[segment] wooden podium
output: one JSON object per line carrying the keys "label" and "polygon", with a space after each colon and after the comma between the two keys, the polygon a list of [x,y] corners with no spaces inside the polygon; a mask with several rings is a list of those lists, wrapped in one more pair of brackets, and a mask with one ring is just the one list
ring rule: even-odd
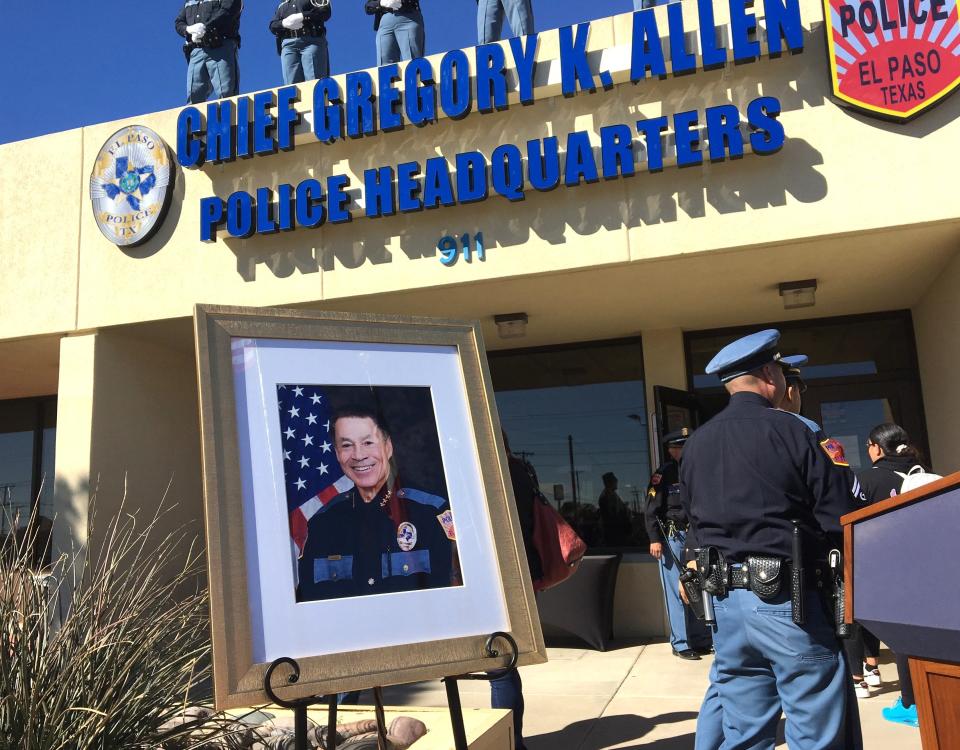
{"label": "wooden podium", "polygon": [[908,493],[879,502],[843,516],[847,619],[851,623],[854,618],[897,653],[909,656],[924,750],[957,750],[960,746],[960,556],[960,472]]}

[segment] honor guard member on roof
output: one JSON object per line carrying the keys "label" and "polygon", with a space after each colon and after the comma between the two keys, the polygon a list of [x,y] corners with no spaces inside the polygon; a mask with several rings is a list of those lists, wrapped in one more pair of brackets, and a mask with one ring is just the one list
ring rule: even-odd
{"label": "honor guard member on roof", "polygon": [[652,476],[648,489],[644,518],[650,542],[650,554],[659,561],[660,574],[670,623],[670,635],[673,654],[683,659],[698,660],[701,654],[710,652],[711,636],[706,626],[690,612],[681,600],[679,593],[680,571],[677,561],[683,559],[688,523],[688,519],[680,501],[679,473],[684,445],[692,431],[686,427],[667,434],[663,441],[669,456]]}
{"label": "honor guard member on roof", "polygon": [[187,78],[188,102],[192,104],[203,102],[213,93],[217,99],[232,96],[239,92],[239,75],[237,55],[240,44],[239,26],[243,5],[242,0],[186,0],[175,22],[176,31],[186,40],[183,49],[188,63]]}
{"label": "honor guard member on roof", "polygon": [[274,17],[270,22],[269,29],[276,37],[277,50],[280,55],[284,84],[288,85],[329,76],[329,53],[325,31],[325,22],[329,20],[332,12],[330,0],[282,0],[277,7]]}
{"label": "honor guard member on roof", "polygon": [[[697,549],[697,567],[704,590],[713,594],[715,663],[706,697],[717,696],[722,713],[723,748],[773,748],[781,711],[786,715],[785,738],[791,750],[849,750],[862,747],[858,713],[833,621],[821,599],[819,582],[827,577],[825,562],[833,548],[842,549],[839,517],[855,507],[848,470],[840,444],[824,438],[813,422],[773,407],[782,401],[786,385],[778,351],[779,331],[767,330],[737,340],[720,351],[706,367],[707,374],[717,374],[731,395],[729,405],[688,439],[680,472],[681,498],[690,521],[687,549]],[[698,737],[697,748],[717,748],[718,733],[704,726],[706,745]],[[716,710],[706,710],[705,717],[716,716]]]}
{"label": "honor guard member on roof", "polygon": [[417,58],[424,56],[425,44],[425,34],[424,21],[420,9],[419,0],[365,0],[365,9],[367,14],[374,15],[374,27],[376,34],[377,57],[379,66]]}
{"label": "honor guard member on roof", "polygon": [[443,587],[459,584],[454,562],[454,526],[448,503],[444,498],[401,485],[392,472],[393,443],[382,418],[374,411],[360,407],[341,410],[334,418],[335,449],[341,468],[355,486],[334,498],[309,520],[307,540],[299,563],[298,602]]}

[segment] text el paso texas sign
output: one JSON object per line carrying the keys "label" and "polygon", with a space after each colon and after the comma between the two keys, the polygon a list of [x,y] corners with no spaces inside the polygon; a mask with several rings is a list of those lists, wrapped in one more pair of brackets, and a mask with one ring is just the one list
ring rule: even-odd
{"label": "text el paso texas sign", "polygon": [[903,121],[916,116],[952,92],[960,82],[960,30],[956,0],[823,0],[833,89],[834,95],[851,106],[876,116]]}

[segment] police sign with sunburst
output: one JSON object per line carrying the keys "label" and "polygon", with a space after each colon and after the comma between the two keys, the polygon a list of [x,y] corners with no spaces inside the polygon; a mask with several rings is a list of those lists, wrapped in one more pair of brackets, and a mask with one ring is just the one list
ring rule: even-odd
{"label": "police sign with sunburst", "polygon": [[905,122],[925,111],[956,89],[960,83],[960,27],[956,0],[823,0],[833,93],[845,104],[875,116]]}
{"label": "police sign with sunburst", "polygon": [[98,153],[90,180],[90,196],[97,224],[104,236],[118,246],[130,247],[145,242],[158,229],[167,210],[172,192],[173,171],[170,151],[162,139],[153,131],[146,127],[134,125],[125,128],[112,135]]}

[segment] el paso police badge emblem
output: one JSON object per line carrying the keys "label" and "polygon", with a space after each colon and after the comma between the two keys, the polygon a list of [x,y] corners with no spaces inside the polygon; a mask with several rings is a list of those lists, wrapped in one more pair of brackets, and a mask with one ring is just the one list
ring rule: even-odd
{"label": "el paso police badge emblem", "polygon": [[159,227],[167,210],[172,193],[174,172],[170,152],[163,140],[149,128],[133,125],[124,128],[111,136],[98,153],[90,180],[90,196],[97,225],[106,238],[118,246],[128,247],[137,245],[149,239]]}
{"label": "el paso police badge emblem", "polygon": [[960,30],[956,0],[823,0],[833,93],[843,102],[870,115],[905,122],[918,115],[951,93],[960,83]]}

